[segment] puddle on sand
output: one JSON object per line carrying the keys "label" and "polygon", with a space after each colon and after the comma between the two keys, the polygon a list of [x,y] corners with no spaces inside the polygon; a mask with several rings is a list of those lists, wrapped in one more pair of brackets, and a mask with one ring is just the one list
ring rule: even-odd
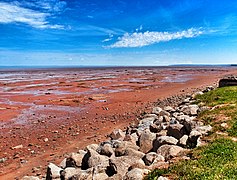
{"label": "puddle on sand", "polygon": [[176,83],[182,83],[186,82],[190,80],[192,80],[192,75],[191,75],[185,74],[187,75],[172,75],[168,77],[166,77],[162,80],[161,81],[161,82]]}

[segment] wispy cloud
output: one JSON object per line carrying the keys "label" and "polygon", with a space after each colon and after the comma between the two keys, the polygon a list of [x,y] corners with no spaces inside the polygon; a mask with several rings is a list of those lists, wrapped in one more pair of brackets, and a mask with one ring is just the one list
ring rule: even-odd
{"label": "wispy cloud", "polygon": [[150,45],[161,42],[169,41],[177,39],[189,38],[193,38],[200,35],[204,33],[205,32],[201,30],[201,28],[196,29],[194,28],[190,28],[190,29],[182,31],[170,33],[168,32],[150,32],[148,31],[143,33],[139,32],[141,33],[136,32],[132,34],[126,33],[122,36],[123,37],[118,38],[118,41],[107,47],[112,48],[121,48],[126,47],[124,48],[131,47],[141,47]]}
{"label": "wispy cloud", "polygon": [[[24,7],[22,7],[23,5],[17,2],[9,3],[4,2],[0,2],[0,23],[6,23],[4,24],[13,23],[22,23],[27,24],[35,28],[46,29],[46,28],[53,29],[61,29],[65,28],[61,25],[55,24],[51,24],[51,23],[47,21],[47,18],[51,16],[51,12],[42,12],[28,8]],[[26,5],[28,4],[23,4]]]}

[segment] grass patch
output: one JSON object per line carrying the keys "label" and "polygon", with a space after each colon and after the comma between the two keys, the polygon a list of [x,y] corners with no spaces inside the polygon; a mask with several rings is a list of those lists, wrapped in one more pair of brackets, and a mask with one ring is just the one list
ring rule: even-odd
{"label": "grass patch", "polygon": [[168,169],[162,170],[155,170],[146,177],[146,180],[156,180],[160,175],[170,177],[174,179],[188,180],[189,179],[204,179],[208,180],[217,179],[235,179],[237,176],[237,143],[229,139],[225,139],[221,138],[223,139],[218,139],[213,141],[213,142],[206,146],[200,147],[193,150],[192,160],[186,161],[182,161],[177,164],[172,166]]}
{"label": "grass patch", "polygon": [[[203,106],[207,106],[211,108],[211,110],[206,110],[200,113],[198,118],[206,124],[210,124],[213,128],[213,133],[208,138],[212,142],[205,146],[196,148],[192,150],[192,155],[191,160],[187,161],[182,161],[169,167],[168,169],[160,170],[155,170],[150,173],[145,179],[150,180],[154,180],[161,176],[166,176],[172,179],[216,179],[236,179],[237,175],[237,142],[232,141],[229,136],[233,136],[237,137],[237,86],[230,87],[219,88],[215,90],[209,92],[202,95],[198,95],[196,99],[196,103]],[[221,131],[229,134],[223,138],[216,134],[217,131]],[[221,124],[226,123],[228,124],[228,128],[222,127]]]}

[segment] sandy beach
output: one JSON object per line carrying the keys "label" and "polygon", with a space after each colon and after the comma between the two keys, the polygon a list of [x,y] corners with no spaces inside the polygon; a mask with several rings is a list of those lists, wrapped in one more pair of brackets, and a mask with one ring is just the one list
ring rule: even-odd
{"label": "sandy beach", "polygon": [[[236,73],[237,69],[233,67],[209,66],[199,66],[195,67],[142,67],[100,68],[46,69],[4,70],[0,71],[0,158],[8,159],[0,164],[0,179],[12,179],[26,175],[33,175],[44,172],[48,162],[56,162],[66,154],[86,146],[87,144],[104,140],[111,131],[118,128],[125,129],[130,123],[135,123],[140,114],[149,110],[156,101],[174,95],[187,94],[210,85],[215,85],[222,76],[229,74]],[[32,167],[36,167],[40,170],[32,170]]]}

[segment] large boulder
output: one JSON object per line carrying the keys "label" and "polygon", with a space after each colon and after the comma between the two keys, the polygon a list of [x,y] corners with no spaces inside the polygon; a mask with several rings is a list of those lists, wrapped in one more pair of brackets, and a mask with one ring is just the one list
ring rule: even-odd
{"label": "large boulder", "polygon": [[124,178],[122,179],[127,180],[143,180],[144,174],[145,174],[143,169],[135,168],[131,170],[132,171],[127,172]]}
{"label": "large boulder", "polygon": [[59,167],[52,163],[49,163],[47,170],[46,180],[47,179],[60,179],[61,173],[62,170],[63,172],[63,169]]}
{"label": "large boulder", "polygon": [[195,115],[196,116],[197,115],[199,110],[199,106],[197,105],[186,105],[182,107],[181,110],[184,114],[189,115]]}
{"label": "large boulder", "polygon": [[138,146],[133,143],[132,143],[128,141],[120,141],[122,142],[118,142],[114,144],[115,150],[115,156],[121,156],[125,155],[126,150],[129,148],[136,150],[140,149],[139,148]]}
{"label": "large boulder", "polygon": [[98,153],[102,155],[103,155],[110,157],[113,153],[114,155],[114,151],[111,144],[107,143],[106,143],[102,145],[100,145],[100,146],[97,150]]}
{"label": "large boulder", "polygon": [[233,86],[237,86],[237,76],[235,75],[228,75],[230,76],[223,77],[223,78],[219,80],[219,87]]}
{"label": "large boulder", "polygon": [[180,124],[172,124],[168,126],[167,129],[167,135],[170,136],[175,137],[173,138],[180,139],[185,133],[185,129],[184,125]]}
{"label": "large boulder", "polygon": [[67,167],[69,168],[64,169],[61,173],[61,179],[66,179],[64,180],[70,179],[75,180],[73,179],[78,179],[83,180],[92,179],[93,175],[93,168],[90,168],[86,170],[82,170],[79,168]]}
{"label": "large boulder", "polygon": [[67,158],[66,159],[66,167],[81,167],[82,163],[82,160],[84,156],[86,153],[86,151],[81,151],[83,150],[79,151],[79,153],[71,153],[69,157]]}
{"label": "large boulder", "polygon": [[192,130],[189,136],[188,141],[189,146],[193,148],[200,145],[200,138],[202,135],[199,131],[193,130]]}
{"label": "large boulder", "polygon": [[109,164],[109,158],[106,156],[100,155],[99,153],[92,149],[88,149],[87,153],[84,156],[82,162],[82,167],[80,168],[84,169],[88,169],[89,168],[98,166],[106,168]]}
{"label": "large boulder", "polygon": [[194,130],[198,131],[199,132],[203,135],[208,135],[208,134],[212,129],[213,128],[209,125],[205,126],[197,126]]}
{"label": "large boulder", "polygon": [[113,176],[115,174],[119,174],[123,177],[126,174],[130,167],[135,166],[135,165],[139,167],[145,167],[145,164],[141,158],[134,156],[120,156],[122,157],[118,157],[110,158],[109,163],[109,167],[107,169],[107,174],[110,174],[108,175]]}
{"label": "large boulder", "polygon": [[174,145],[162,145],[162,146],[158,148],[157,153],[158,154],[162,155],[165,159],[166,161],[172,159],[172,158],[177,156],[185,150],[182,147]]}
{"label": "large boulder", "polygon": [[153,141],[155,140],[156,136],[156,134],[152,133],[148,130],[145,130],[145,132],[144,130],[140,136],[138,143],[140,148],[140,151],[144,153],[147,153],[153,149]]}
{"label": "large boulder", "polygon": [[143,157],[143,160],[147,166],[150,166],[156,159],[157,162],[161,162],[165,161],[164,157],[161,155],[154,152],[151,152],[147,154]]}
{"label": "large boulder", "polygon": [[120,129],[116,129],[118,130],[115,130],[109,135],[112,140],[123,140],[125,136],[125,132],[124,132]]}
{"label": "large boulder", "polygon": [[165,144],[174,145],[176,145],[178,142],[179,141],[175,138],[171,136],[159,136],[161,137],[157,137],[154,141],[153,148],[154,151],[158,151],[156,150],[161,146]]}

